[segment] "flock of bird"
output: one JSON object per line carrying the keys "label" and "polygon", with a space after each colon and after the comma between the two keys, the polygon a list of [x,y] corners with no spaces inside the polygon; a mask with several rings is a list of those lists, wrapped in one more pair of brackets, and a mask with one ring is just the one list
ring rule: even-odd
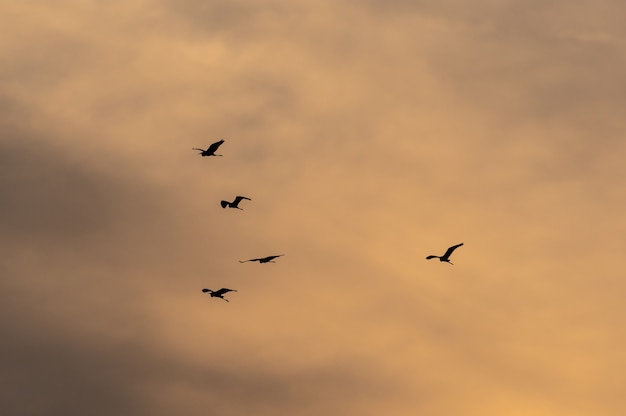
{"label": "flock of bird", "polygon": [[[458,247],[463,246],[463,242],[449,247],[444,254],[440,256],[434,255],[429,255],[425,258],[428,260],[435,258],[439,258],[440,262],[445,262],[452,265],[454,264],[450,260],[450,256]],[[223,155],[215,153],[224,142],[223,139],[210,145],[206,150],[199,148],[193,148],[193,150],[199,150],[202,157],[217,156],[223,156]],[[201,292],[207,293],[212,297],[220,298],[228,302],[228,299],[224,298],[225,293],[236,292],[237,290],[226,288],[222,288],[218,290],[212,290],[204,287]],[[244,200],[252,201],[250,198],[243,196],[236,196],[234,200],[231,202],[223,200],[220,203],[223,208],[233,208],[243,210],[238,205]],[[267,263],[275,263],[274,259],[285,255],[281,254],[279,255],[272,255],[270,256],[238,261],[241,263],[258,261],[260,264]]]}
{"label": "flock of bird", "polygon": [[[202,157],[215,156],[223,156],[215,153],[224,142],[223,139],[210,145],[207,149],[193,148],[193,150],[199,150]],[[243,196],[236,196],[232,202],[224,200],[220,202],[221,208],[233,208],[241,210],[243,209],[238,206],[244,200],[252,201],[250,198]],[[224,298],[225,293],[236,292],[237,290],[226,288],[222,288],[218,290],[212,290],[204,287],[201,292],[207,293],[212,297],[220,298],[228,302],[228,299]],[[275,263],[274,259],[283,256],[284,254],[274,255],[261,258],[257,258],[238,261],[241,263],[258,261],[260,264],[265,263]]]}

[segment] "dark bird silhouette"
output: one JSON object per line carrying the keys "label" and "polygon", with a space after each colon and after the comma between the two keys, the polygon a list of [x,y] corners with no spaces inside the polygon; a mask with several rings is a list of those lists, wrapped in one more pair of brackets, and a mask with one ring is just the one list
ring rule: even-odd
{"label": "dark bird silhouette", "polygon": [[236,208],[242,210],[242,208],[239,208],[238,205],[242,200],[250,200],[252,199],[242,196],[236,196],[235,200],[233,202],[229,202],[224,200],[222,200],[220,204],[221,204],[222,208],[226,208],[227,207],[232,208]]}
{"label": "dark bird silhouette", "polygon": [[463,245],[463,243],[461,243],[456,245],[449,247],[443,256],[430,255],[426,257],[426,259],[430,259],[437,258],[442,262],[446,262],[453,265],[452,261],[451,263],[449,259],[449,258],[456,248],[457,248]]}
{"label": "dark bird silhouette", "polygon": [[269,257],[251,259],[243,261],[239,261],[240,263],[257,261],[260,263],[267,263],[269,262],[276,263],[272,260],[274,259],[281,256],[285,256],[283,255],[275,255],[273,256],[267,256]]}
{"label": "dark bird silhouette", "polygon": [[205,150],[198,148],[193,148],[193,150],[197,150],[201,152],[200,153],[202,157],[211,156],[224,156],[215,154],[215,151],[224,143],[223,139],[219,141],[212,144]]}
{"label": "dark bird silhouette", "polygon": [[214,291],[210,289],[205,288],[201,290],[204,293],[209,293],[210,296],[220,298],[228,302],[230,302],[222,296],[227,293],[230,292],[235,292],[238,290],[234,290],[226,288],[222,288],[216,291]]}

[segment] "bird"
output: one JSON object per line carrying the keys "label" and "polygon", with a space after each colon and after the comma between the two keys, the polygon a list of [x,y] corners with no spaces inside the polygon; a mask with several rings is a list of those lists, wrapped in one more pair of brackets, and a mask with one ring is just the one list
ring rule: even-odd
{"label": "bird", "polygon": [[242,196],[236,196],[235,200],[232,202],[227,201],[223,200],[220,203],[223,209],[227,207],[231,208],[236,208],[242,210],[242,208],[239,208],[238,205],[242,200],[250,200],[252,199]]}
{"label": "bird", "polygon": [[229,302],[228,299],[223,298],[223,295],[229,292],[237,292],[237,290],[230,289],[226,288],[222,288],[216,291],[207,288],[203,288],[202,291],[204,293],[209,293],[210,296],[220,298],[228,302]]}
{"label": "bird", "polygon": [[202,153],[200,153],[202,157],[211,156],[224,156],[215,154],[215,152],[224,142],[223,138],[222,140],[221,140],[210,145],[206,150],[198,148],[192,148],[193,150],[197,150],[201,152]]}
{"label": "bird", "polygon": [[251,259],[243,261],[239,261],[240,263],[257,261],[260,263],[267,263],[269,262],[276,263],[272,260],[274,259],[281,256],[284,256],[284,254],[280,254],[282,255],[278,255],[268,256],[263,258],[259,258]]}
{"label": "bird", "polygon": [[456,245],[449,247],[446,251],[443,256],[430,255],[426,257],[426,259],[430,259],[437,258],[442,262],[446,262],[452,265],[454,263],[450,262],[449,258],[455,249],[463,245],[463,243],[461,243]]}

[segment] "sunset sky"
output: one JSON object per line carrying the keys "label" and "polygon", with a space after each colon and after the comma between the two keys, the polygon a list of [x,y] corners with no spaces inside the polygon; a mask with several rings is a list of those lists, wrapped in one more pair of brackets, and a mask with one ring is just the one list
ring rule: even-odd
{"label": "sunset sky", "polygon": [[[626,3],[619,0],[542,1],[528,0],[269,0],[34,0],[0,2],[0,331],[0,413],[9,416],[352,416],[622,416],[626,414],[626,279],[624,255],[626,241]],[[462,241],[450,265],[426,258]],[[196,151],[222,138],[221,157],[201,158]],[[238,210],[221,208],[219,202],[239,195],[250,197]],[[228,303],[200,292],[225,287],[238,290],[227,295]],[[284,253],[274,264],[238,263],[242,260]]]}

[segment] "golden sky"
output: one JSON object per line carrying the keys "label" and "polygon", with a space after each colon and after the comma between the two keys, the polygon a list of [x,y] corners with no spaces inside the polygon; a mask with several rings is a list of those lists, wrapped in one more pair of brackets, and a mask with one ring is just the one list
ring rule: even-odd
{"label": "golden sky", "polygon": [[[626,109],[626,3],[617,0],[545,1],[514,0],[438,1],[379,0],[311,1],[111,0],[35,0],[0,3],[0,265],[2,414],[22,416],[122,415],[395,416],[621,416],[626,414],[626,342],[624,293]],[[205,147],[222,138],[221,157],[201,158],[191,147]],[[236,289],[227,303],[200,293],[203,287]],[[426,258],[462,241],[450,265]],[[221,209],[219,200],[248,195],[240,210]],[[238,263],[244,259],[285,253],[275,264]]]}

